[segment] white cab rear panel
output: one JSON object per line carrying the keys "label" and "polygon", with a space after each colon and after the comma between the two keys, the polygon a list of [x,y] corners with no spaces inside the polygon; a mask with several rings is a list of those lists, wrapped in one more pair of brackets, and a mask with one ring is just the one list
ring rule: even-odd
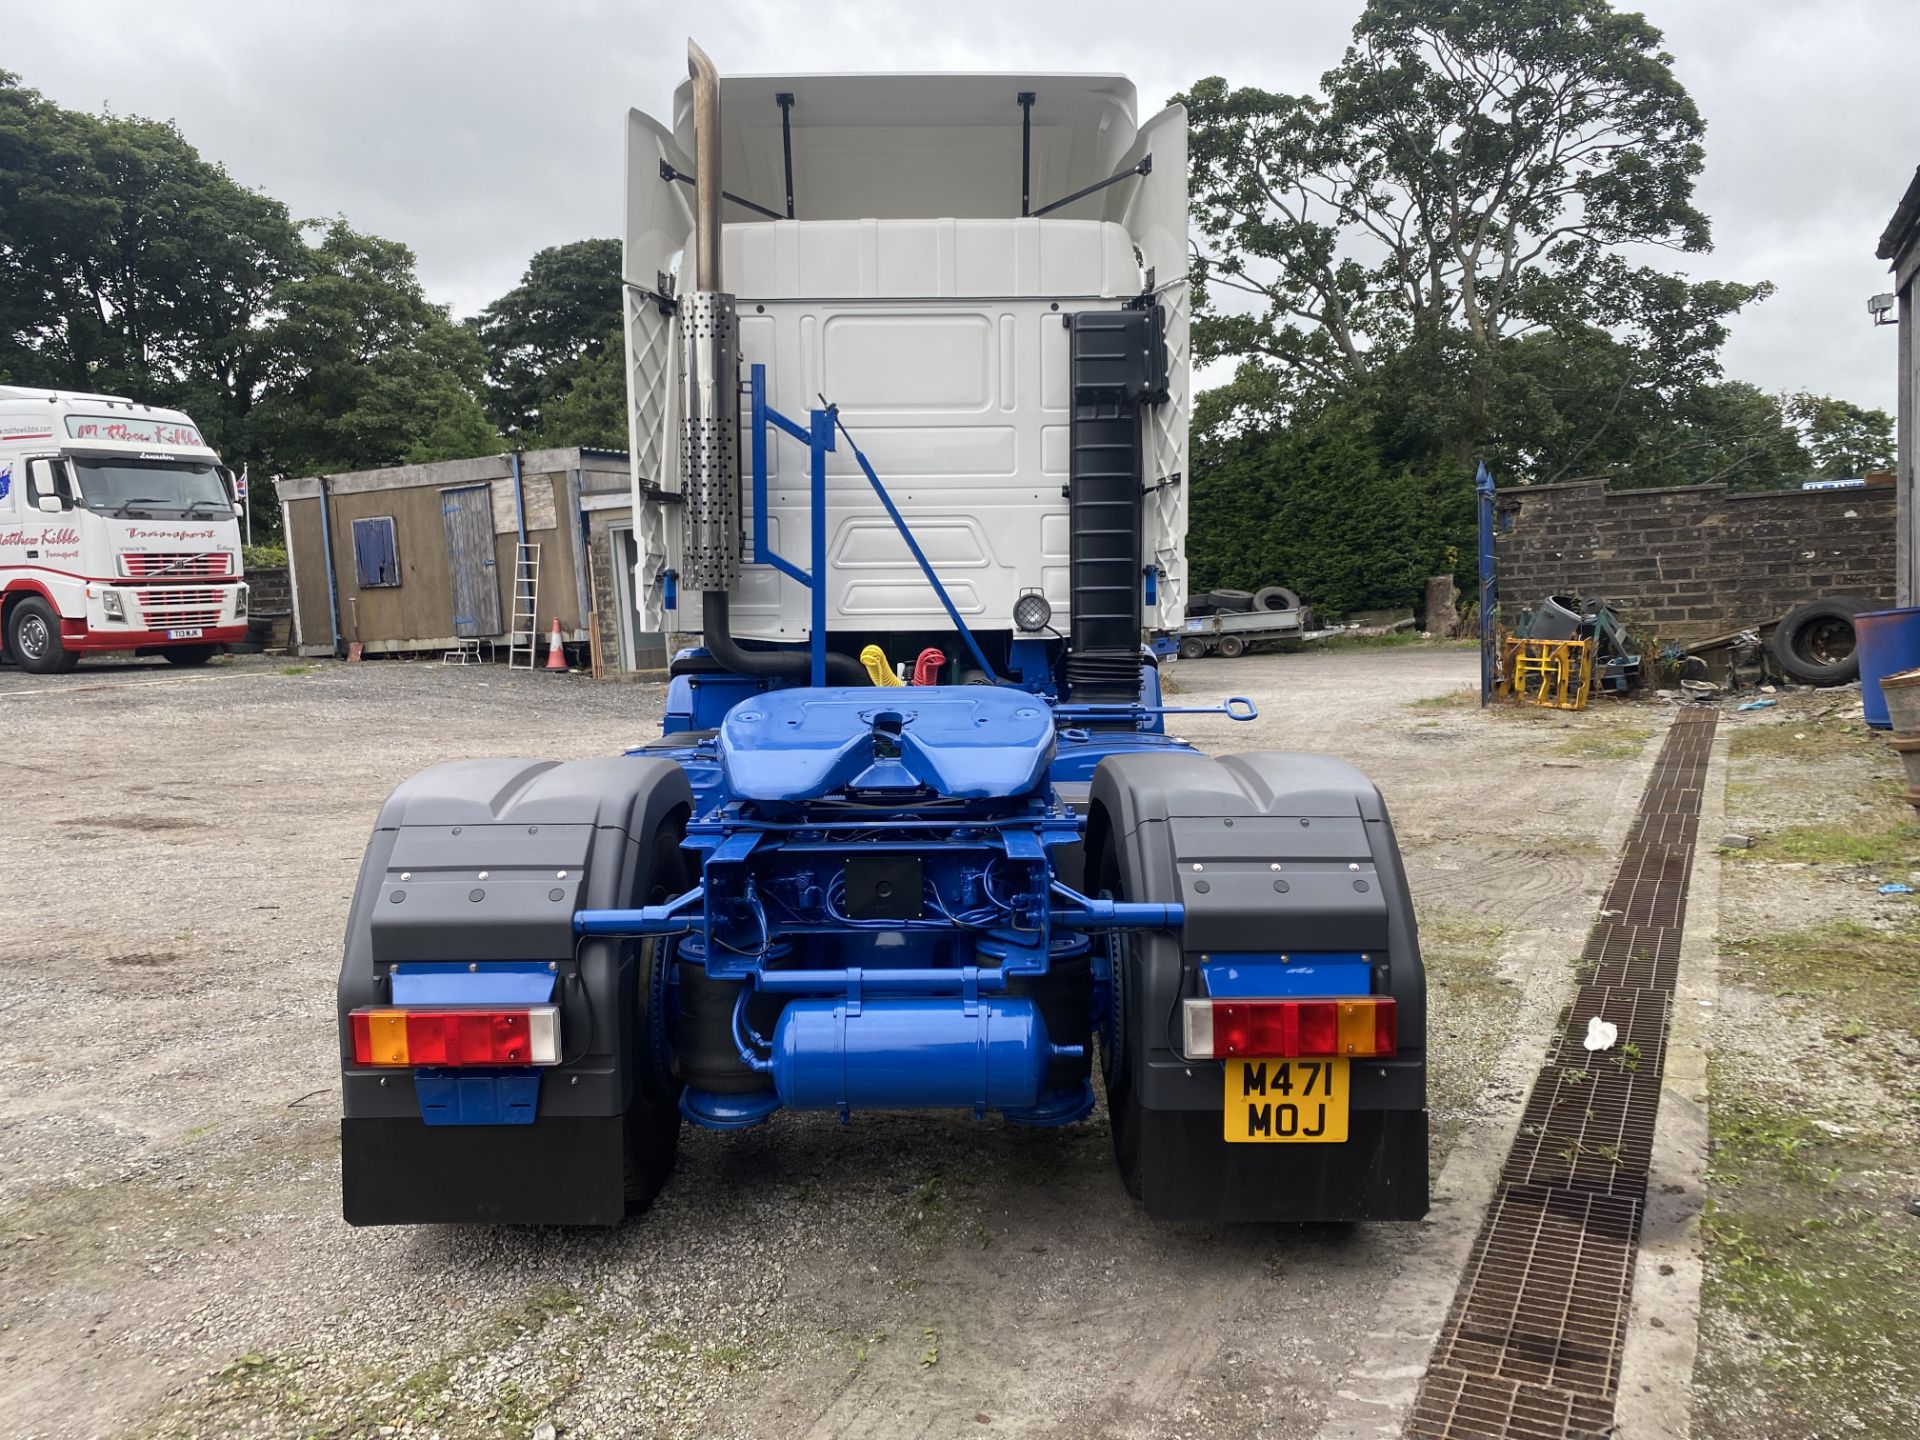
{"label": "white cab rear panel", "polygon": [[[913,87],[931,77],[818,77],[723,80],[730,189],[776,206],[782,198],[765,166],[779,135],[773,92],[800,85],[794,132],[797,220],[765,220],[728,205],[722,287],[737,298],[743,366],[766,364],[771,404],[801,424],[824,394],[864,450],[964,618],[979,630],[1008,629],[1017,595],[1039,587],[1064,628],[1070,602],[1067,504],[1070,384],[1065,313],[1114,308],[1140,294],[1149,267],[1166,312],[1172,400],[1147,410],[1141,563],[1158,567],[1157,603],[1142,625],[1172,629],[1184,619],[1187,432],[1189,405],[1185,112],[1175,106],[1134,130],[1131,86],[1116,77],[937,77],[939,125],[902,125]],[[661,161],[687,172],[686,137],[635,111],[629,118],[628,224],[625,260],[639,603],[648,628],[698,629],[698,596],[682,592],[677,616],[664,611],[664,572],[680,569],[680,511],[658,494],[678,492],[678,376],[672,322],[650,292],[693,289],[691,188],[658,178]],[[828,462],[828,625],[837,633],[945,629],[944,611],[844,443]],[[737,636],[790,643],[807,637],[809,594],[770,566],[744,563],[731,609]],[[806,449],[777,434],[770,438],[767,542],[790,563],[810,567]],[[1153,154],[1153,168],[1041,219],[1019,217],[1017,88],[1037,88],[1035,206]],[[893,175],[909,156],[952,183],[912,191],[951,198],[949,218],[899,217],[907,186],[877,183],[864,193],[842,159],[860,153]],[[754,545],[750,436],[741,437],[745,562]]]}

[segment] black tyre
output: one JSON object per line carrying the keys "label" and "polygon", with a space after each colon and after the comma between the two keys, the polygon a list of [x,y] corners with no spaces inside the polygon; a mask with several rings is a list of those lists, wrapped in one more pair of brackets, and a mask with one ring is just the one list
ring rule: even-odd
{"label": "black tyre", "polygon": [[23,669],[34,674],[49,674],[70,671],[78,664],[79,654],[66,649],[61,640],[59,618],[49,603],[39,596],[30,595],[16,602],[8,616],[6,641],[12,658]]}
{"label": "black tyre", "polygon": [[1237,635],[1228,634],[1223,636],[1218,640],[1216,648],[1219,655],[1224,658],[1231,659],[1237,658],[1245,652],[1246,642]]}
{"label": "black tyre", "polygon": [[1202,599],[1216,611],[1237,613],[1252,610],[1254,601],[1253,592],[1238,590],[1216,590],[1207,593]]}
{"label": "black tyre", "polygon": [[1204,640],[1197,637],[1186,637],[1179,642],[1178,655],[1180,659],[1191,660],[1204,657],[1207,653],[1207,646]]}
{"label": "black tyre", "polygon": [[1775,627],[1766,645],[1781,673],[1789,679],[1808,685],[1835,685],[1847,683],[1859,675],[1854,616],[1869,608],[1867,601],[1837,596],[1808,602],[1793,608]]}
{"label": "black tyre", "polygon": [[176,646],[167,648],[162,653],[166,661],[177,666],[186,667],[196,667],[206,664],[218,653],[219,647],[211,644],[206,645]]}
{"label": "black tyre", "polygon": [[1255,593],[1252,608],[1257,611],[1298,610],[1301,605],[1300,597],[1287,586],[1270,586],[1263,588]]}
{"label": "black tyre", "polygon": [[[638,970],[633,1092],[625,1117],[624,1171],[627,1214],[640,1214],[649,1207],[670,1176],[675,1163],[682,1116],[679,1107],[681,1085],[667,1061],[668,942],[656,937],[636,942]],[[677,828],[656,833],[651,847],[640,904],[661,904],[684,890],[687,870]]]}
{"label": "black tyre", "polygon": [[[1143,1191],[1142,1155],[1143,1116],[1132,1078],[1143,1062],[1130,1035],[1132,1016],[1138,1013],[1140,980],[1131,937],[1125,932],[1108,931],[1099,943],[1106,946],[1111,979],[1108,1011],[1098,1033],[1100,1065],[1118,1173],[1129,1195],[1139,1201]],[[1114,843],[1110,834],[1103,844],[1090,890],[1097,895],[1126,899],[1125,886]]]}

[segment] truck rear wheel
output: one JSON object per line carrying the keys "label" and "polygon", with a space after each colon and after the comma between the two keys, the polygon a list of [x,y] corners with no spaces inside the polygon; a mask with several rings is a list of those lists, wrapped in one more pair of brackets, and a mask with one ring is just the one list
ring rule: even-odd
{"label": "truck rear wheel", "polygon": [[8,616],[6,637],[9,650],[15,662],[23,669],[36,674],[62,673],[73,670],[79,662],[79,654],[66,649],[61,640],[59,618],[47,600],[30,594],[16,602]]}
{"label": "truck rear wheel", "polygon": [[[639,1012],[636,1018],[633,1090],[624,1125],[625,1208],[630,1216],[648,1209],[670,1176],[675,1163],[682,1119],[679,1107],[681,1083],[671,1066],[669,1048],[670,959],[665,939],[654,937],[635,942],[638,947],[637,991]],[[660,904],[684,891],[687,869],[677,829],[662,829],[652,838],[641,904]]]}
{"label": "truck rear wheel", "polygon": [[[1123,932],[1107,931],[1103,937],[1110,974],[1108,1011],[1099,1031],[1100,1070],[1106,1098],[1117,1171],[1128,1194],[1138,1202],[1143,1190],[1141,1154],[1143,1121],[1133,1076],[1144,1062],[1131,1038],[1131,1017],[1139,1012],[1139,966],[1131,952],[1137,938]],[[1128,898],[1114,842],[1109,834],[1101,848],[1092,894],[1119,899]]]}
{"label": "truck rear wheel", "polygon": [[1246,646],[1244,640],[1236,635],[1228,634],[1222,636],[1217,643],[1217,652],[1221,657],[1231,659],[1237,658],[1244,653]]}
{"label": "truck rear wheel", "polygon": [[1179,643],[1177,656],[1181,659],[1191,660],[1204,657],[1207,652],[1207,646],[1205,641],[1197,637],[1185,637]]}

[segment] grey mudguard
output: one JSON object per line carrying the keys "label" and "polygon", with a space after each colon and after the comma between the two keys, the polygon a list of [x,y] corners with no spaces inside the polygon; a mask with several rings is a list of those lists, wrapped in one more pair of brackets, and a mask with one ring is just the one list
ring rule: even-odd
{"label": "grey mudguard", "polygon": [[1196,995],[1198,957],[1219,952],[1356,952],[1369,956],[1397,1003],[1399,1052],[1392,1061],[1355,1063],[1351,1098],[1355,1110],[1424,1109],[1425,984],[1410,895],[1390,821],[1377,788],[1359,770],[1336,758],[1304,753],[1252,753],[1213,757],[1189,754],[1130,754],[1104,759],[1093,778],[1086,854],[1095,866],[1110,833],[1132,900],[1184,903],[1187,921],[1182,935],[1139,935],[1133,950],[1142,968],[1142,1003],[1127,1023],[1139,1028],[1146,1065],[1136,1081],[1143,1106],[1159,1110],[1220,1109],[1222,1096],[1218,1062],[1187,1063],[1177,1052],[1180,998]]}
{"label": "grey mudguard", "polygon": [[356,1007],[391,1002],[390,966],[412,962],[539,961],[555,967],[555,999],[561,1008],[562,1063],[544,1076],[537,1115],[613,1116],[625,1112],[632,1087],[633,1026],[637,1003],[631,941],[577,941],[571,926],[575,909],[636,905],[649,845],[661,827],[679,823],[692,806],[691,791],[682,769],[668,760],[609,756],[565,763],[516,759],[458,761],[435,766],[401,784],[383,806],[366,852],[349,916],[337,993],[346,1117],[419,1116],[411,1075],[354,1066],[347,1014]]}

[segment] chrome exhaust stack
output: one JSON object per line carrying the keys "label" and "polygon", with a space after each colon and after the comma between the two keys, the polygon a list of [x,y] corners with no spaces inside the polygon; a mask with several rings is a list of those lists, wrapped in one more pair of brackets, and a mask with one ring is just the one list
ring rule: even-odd
{"label": "chrome exhaust stack", "polygon": [[722,192],[719,79],[711,59],[689,39],[688,62],[692,79],[695,165],[695,261],[697,289],[682,298],[679,308],[683,364],[682,454],[685,586],[703,592],[728,592],[738,580],[741,539],[738,338],[734,296],[723,291]]}

